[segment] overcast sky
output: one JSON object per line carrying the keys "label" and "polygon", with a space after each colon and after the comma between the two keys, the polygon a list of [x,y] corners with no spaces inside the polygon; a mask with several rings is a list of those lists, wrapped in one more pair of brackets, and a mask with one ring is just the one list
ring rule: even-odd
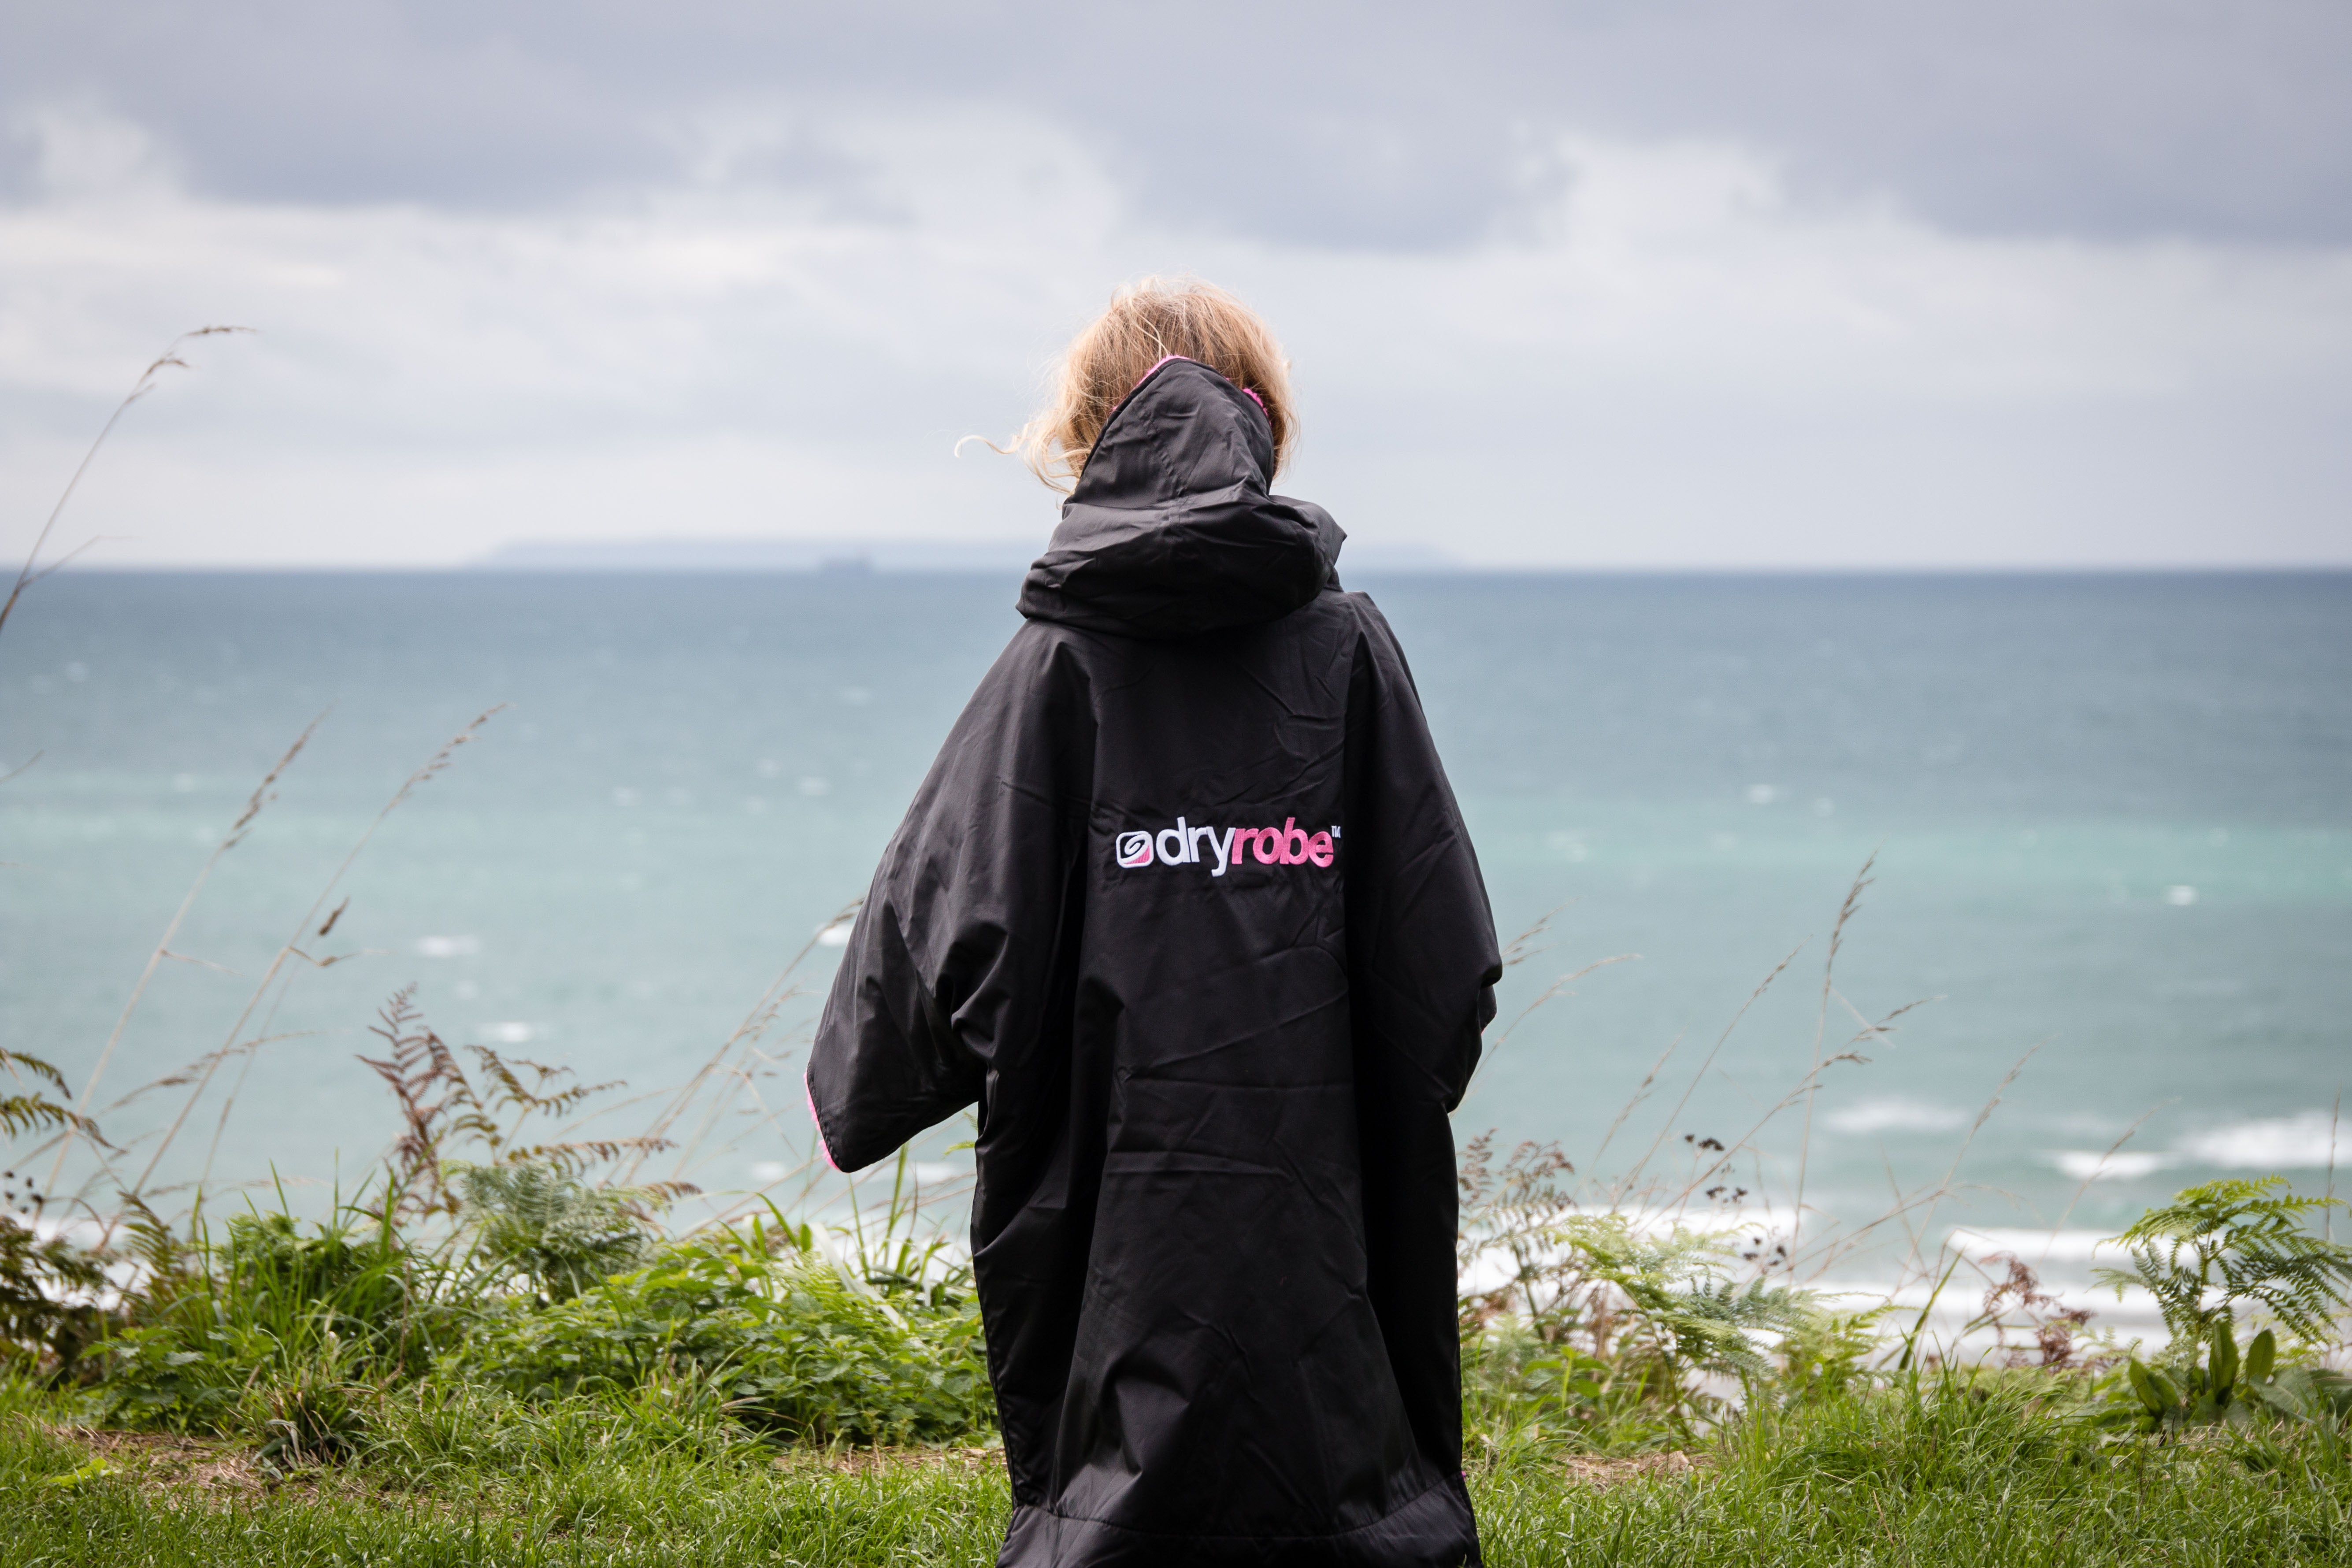
{"label": "overcast sky", "polygon": [[1231,286],[1268,314],[1294,356],[1306,437],[1286,489],[1326,502],[1363,546],[1433,545],[1479,564],[1721,566],[2352,563],[2352,6],[2336,0],[1915,4],[1888,0],[1465,5],[498,4],[0,3],[0,544],[21,550],[114,399],[175,331],[216,321],[256,326],[256,337],[210,341],[124,424],[63,526],[112,563],[455,564],[516,540],[813,536],[1044,537],[1055,500],[1011,463],[951,445],[1020,424],[1056,348],[1123,279],[1185,269]]}

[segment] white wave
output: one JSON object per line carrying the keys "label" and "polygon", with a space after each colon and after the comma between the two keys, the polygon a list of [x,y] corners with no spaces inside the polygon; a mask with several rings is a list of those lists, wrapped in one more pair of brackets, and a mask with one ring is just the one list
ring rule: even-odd
{"label": "white wave", "polygon": [[2326,1168],[2332,1164],[2352,1163],[2352,1126],[2341,1125],[2331,1111],[2314,1110],[2287,1116],[2252,1120],[2219,1128],[2184,1141],[2181,1152],[2200,1162],[2222,1167],[2274,1170]]}
{"label": "white wave", "polygon": [[[1758,1196],[1722,1205],[1702,1202],[1672,1206],[1645,1205],[1581,1211],[1582,1217],[1598,1219],[1605,1216],[1622,1220],[1635,1236],[1656,1240],[1679,1232],[1710,1238],[1744,1263],[1764,1259],[1776,1247],[1786,1243],[1792,1230],[1793,1210]],[[1477,1293],[1496,1289],[1512,1278],[1522,1259],[1488,1240],[1475,1246],[1462,1271],[1463,1288]],[[1558,1247],[1538,1247],[1533,1254],[1538,1259],[1553,1259],[1561,1254]],[[1818,1227],[1809,1227],[1808,1234],[1827,1233],[1835,1224],[1824,1217]]]}
{"label": "white wave", "polygon": [[454,936],[428,935],[415,940],[415,951],[418,955],[430,958],[446,958],[476,955],[481,951],[481,943],[478,937],[467,935]]}
{"label": "white wave", "polygon": [[1967,1113],[1954,1108],[1934,1105],[1904,1097],[1884,1097],[1866,1100],[1826,1113],[1822,1121],[1832,1131],[1853,1133],[1895,1131],[1936,1131],[1954,1130],[1967,1123]]}
{"label": "white wave", "polygon": [[2061,1151],[2048,1156],[2063,1173],[2078,1181],[2123,1180],[2142,1177],[2179,1163],[2178,1155],[2135,1151],[2097,1152],[2086,1151]]}
{"label": "white wave", "polygon": [[1948,1233],[1949,1244],[1966,1256],[1979,1260],[1995,1253],[2013,1255],[2031,1264],[2088,1261],[2100,1251],[2111,1234],[2098,1230],[1960,1226]]}
{"label": "white wave", "polygon": [[538,1026],[528,1022],[509,1021],[482,1025],[482,1032],[495,1044],[509,1046],[526,1044],[537,1037],[541,1032]]}
{"label": "white wave", "polygon": [[814,940],[820,948],[843,948],[847,945],[854,929],[854,921],[841,921],[828,926],[820,931]]}

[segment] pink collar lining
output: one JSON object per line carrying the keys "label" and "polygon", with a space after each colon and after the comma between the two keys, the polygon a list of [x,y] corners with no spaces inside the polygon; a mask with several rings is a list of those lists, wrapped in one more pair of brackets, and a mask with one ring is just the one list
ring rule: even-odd
{"label": "pink collar lining", "polygon": [[[1179,360],[1192,363],[1188,356],[1171,353],[1164,356],[1150,366],[1139,377],[1134,388],[1130,388],[1130,396],[1135,388],[1139,388],[1155,374],[1168,363]],[[1257,404],[1263,413],[1270,414],[1259,394],[1253,388],[1244,386],[1238,388]]]}

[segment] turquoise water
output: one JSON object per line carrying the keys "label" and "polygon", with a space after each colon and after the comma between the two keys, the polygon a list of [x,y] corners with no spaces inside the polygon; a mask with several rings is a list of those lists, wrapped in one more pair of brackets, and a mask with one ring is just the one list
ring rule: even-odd
{"label": "turquoise water", "polygon": [[[1836,987],[1864,1016],[1936,997],[1829,1077],[1815,1110],[1807,1201],[1840,1217],[1877,1214],[1890,1188],[1940,1173],[2006,1071],[2033,1053],[1971,1145],[1962,1175],[1978,1185],[1931,1223],[2098,1226],[2204,1173],[2275,1167],[2323,1186],[2332,1107],[2352,1064],[2352,575],[2100,577],[1425,577],[1366,583],[1401,632],[1475,837],[1507,934],[1559,908],[1540,953],[1512,970],[1491,1041],[1563,972],[1630,952],[1527,1016],[1480,1073],[1461,1126],[1560,1142],[1588,1172],[1615,1173],[1655,1139],[1672,1174],[1687,1134],[1736,1142],[1811,1059],[1825,940],[1849,881],[1874,853],[1876,879],[1844,937]],[[856,893],[957,708],[1014,626],[1010,578],[909,575],[86,574],[45,582],[0,637],[0,765],[41,758],[1,791],[0,1029],[84,1079],[167,919],[270,762],[322,710],[320,731],[194,908],[167,961],[108,1071],[100,1103],[220,1045],[258,972],[399,781],[480,710],[510,705],[388,820],[347,879],[350,908],[318,950],[359,955],[301,978],[219,1139],[221,1174],[346,1173],[377,1154],[394,1124],[383,1090],[354,1060],[377,1002],[406,983],[442,1032],[653,1089],[692,1071],[830,916]],[[795,1156],[773,1126],[748,1121],[698,1174],[719,1186]],[[1739,1182],[1786,1194],[1800,1121],[1763,1132]],[[1792,948],[1798,953],[1671,1118],[1688,1079],[1751,991]],[[1661,1051],[1683,1039],[1668,1071],[1596,1164],[1591,1152]],[[109,1113],[109,1134],[130,1143],[173,1103],[155,1096]],[[219,1123],[203,1110],[163,1168],[191,1175]],[[2146,1113],[2126,1153],[2075,1202],[2085,1163]],[[793,1100],[788,1063],[763,1092]]]}

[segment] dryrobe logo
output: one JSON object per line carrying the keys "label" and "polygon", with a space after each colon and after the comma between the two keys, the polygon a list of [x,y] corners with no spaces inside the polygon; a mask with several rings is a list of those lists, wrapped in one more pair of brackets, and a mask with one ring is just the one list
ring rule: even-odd
{"label": "dryrobe logo", "polygon": [[1132,830],[1119,832],[1114,842],[1115,862],[1122,868],[1139,868],[1156,864],[1173,866],[1213,862],[1213,877],[1221,877],[1245,854],[1263,865],[1331,867],[1342,830],[1337,825],[1326,830],[1302,828],[1290,817],[1279,827],[1256,828],[1194,826],[1180,816],[1174,826],[1158,831]]}

